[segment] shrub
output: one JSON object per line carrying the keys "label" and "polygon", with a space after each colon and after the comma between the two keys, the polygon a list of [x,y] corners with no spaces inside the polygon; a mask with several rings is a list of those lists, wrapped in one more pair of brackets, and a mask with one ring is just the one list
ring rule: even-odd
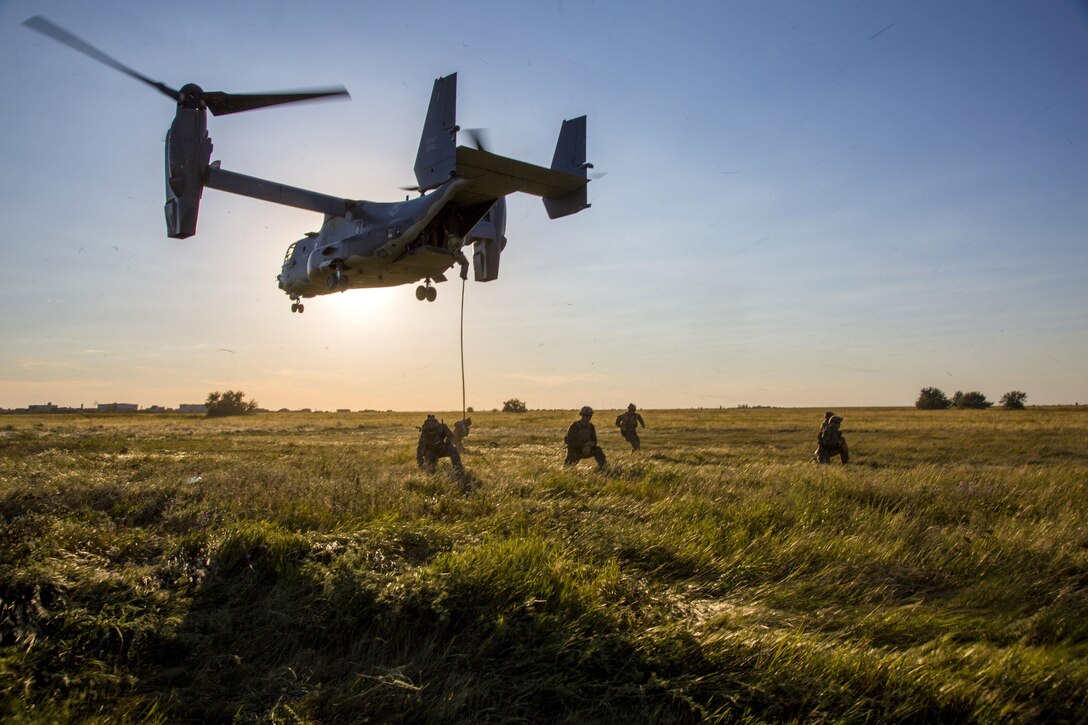
{"label": "shrub", "polygon": [[1001,406],[1007,409],[1022,409],[1025,407],[1024,402],[1027,398],[1027,394],[1021,391],[1010,391],[1003,395],[999,402]]}
{"label": "shrub", "polygon": [[238,415],[246,415],[254,413],[257,408],[257,401],[245,401],[243,391],[227,391],[223,393],[216,391],[209,394],[206,400],[207,417],[218,417]]}
{"label": "shrub", "polygon": [[522,413],[527,412],[527,404],[515,397],[504,402],[502,410],[505,412]]}
{"label": "shrub", "polygon": [[983,409],[991,407],[993,403],[987,400],[985,395],[981,392],[975,391],[964,393],[960,391],[956,391],[953,396],[952,401],[952,406],[959,408],[972,409]]}
{"label": "shrub", "polygon": [[920,390],[920,394],[915,404],[917,408],[930,410],[939,409],[946,409],[953,404],[942,390],[934,387],[927,387]]}

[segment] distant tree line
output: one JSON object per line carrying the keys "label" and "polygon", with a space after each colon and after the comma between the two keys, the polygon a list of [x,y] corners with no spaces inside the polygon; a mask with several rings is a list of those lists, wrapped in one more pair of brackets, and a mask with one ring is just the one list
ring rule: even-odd
{"label": "distant tree line", "polygon": [[258,408],[255,400],[246,401],[243,391],[228,391],[222,393],[216,391],[209,393],[205,403],[207,417],[219,417],[254,414]]}
{"label": "distant tree line", "polygon": [[[918,409],[933,410],[946,409],[951,407],[969,409],[985,409],[994,405],[983,393],[976,391],[966,392],[956,391],[950,399],[940,388],[930,387],[921,388],[919,396],[915,404]],[[1023,409],[1028,394],[1014,390],[1004,394],[999,402],[1000,406],[1007,409]]]}
{"label": "distant tree line", "polygon": [[526,403],[515,397],[503,402],[503,412],[523,413],[528,411]]}

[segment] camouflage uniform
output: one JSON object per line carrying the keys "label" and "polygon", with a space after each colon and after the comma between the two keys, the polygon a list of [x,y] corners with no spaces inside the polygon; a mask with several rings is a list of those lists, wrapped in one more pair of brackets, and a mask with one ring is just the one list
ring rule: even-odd
{"label": "camouflage uniform", "polygon": [[469,430],[472,423],[471,418],[459,420],[453,427],[453,443],[458,452],[464,452],[463,439],[469,435]]}
{"label": "camouflage uniform", "polygon": [[630,404],[626,412],[621,414],[616,418],[615,425],[619,427],[622,437],[630,443],[634,452],[640,450],[640,440],[636,430],[639,425],[645,427],[644,421],[640,414],[636,412],[636,408],[634,404]]}
{"label": "camouflage uniform", "polygon": [[832,457],[838,455],[843,464],[848,463],[849,457],[847,442],[839,428],[842,418],[838,416],[831,416],[818,435],[818,447],[815,453],[818,463],[829,463]]}
{"label": "camouflage uniform", "polygon": [[596,461],[600,470],[606,466],[606,456],[598,445],[595,427],[590,421],[593,413],[592,409],[587,406],[580,411],[581,419],[572,423],[567,432],[564,441],[567,447],[565,465],[572,465],[583,459],[593,457]]}
{"label": "camouflage uniform", "polygon": [[455,470],[459,475],[464,476],[464,471],[458,450],[454,444],[454,438],[453,433],[447,425],[437,420],[434,415],[428,415],[420,429],[420,434],[416,454],[417,463],[420,468],[434,474],[438,458],[449,457]]}

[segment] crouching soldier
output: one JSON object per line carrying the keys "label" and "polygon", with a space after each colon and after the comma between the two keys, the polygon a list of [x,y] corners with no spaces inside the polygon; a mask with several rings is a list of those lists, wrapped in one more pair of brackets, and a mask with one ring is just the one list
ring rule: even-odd
{"label": "crouching soldier", "polygon": [[459,453],[464,453],[463,439],[469,435],[470,429],[472,422],[471,418],[465,418],[455,423],[453,430],[453,443]]}
{"label": "crouching soldier", "polygon": [[435,473],[437,460],[443,457],[449,457],[458,477],[463,479],[465,474],[459,453],[454,443],[453,433],[447,425],[438,421],[432,413],[426,419],[420,428],[419,440],[417,445],[416,458],[419,467],[431,473]]}
{"label": "crouching soldier", "polygon": [[621,414],[616,418],[615,425],[619,427],[622,437],[630,443],[634,452],[640,450],[640,440],[637,431],[639,425],[645,427],[644,421],[641,415],[636,412],[636,407],[633,403],[628,405],[627,412]]}
{"label": "crouching soldier", "polygon": [[818,447],[816,451],[816,458],[819,463],[829,463],[833,456],[839,456],[843,464],[848,463],[849,457],[847,442],[839,428],[843,418],[833,414],[822,427],[818,436]]}
{"label": "crouching soldier", "polygon": [[567,447],[565,465],[572,465],[585,458],[595,458],[599,469],[606,467],[606,457],[598,443],[595,427],[591,422],[593,411],[588,405],[580,409],[580,419],[571,424],[566,434],[564,441]]}

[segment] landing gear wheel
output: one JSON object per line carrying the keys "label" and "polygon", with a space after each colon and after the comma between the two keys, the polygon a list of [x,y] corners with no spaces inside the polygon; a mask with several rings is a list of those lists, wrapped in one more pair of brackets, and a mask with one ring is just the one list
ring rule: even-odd
{"label": "landing gear wheel", "polygon": [[299,303],[298,306],[298,313],[300,313],[300,314],[304,312],[304,305],[301,303]]}
{"label": "landing gear wheel", "polygon": [[426,295],[426,300],[429,302],[435,302],[437,295],[437,289],[433,287],[429,287],[425,289]]}
{"label": "landing gear wheel", "polygon": [[428,297],[429,288],[421,285],[416,288],[416,294],[417,300],[422,301]]}
{"label": "landing gear wheel", "polygon": [[292,303],[291,308],[292,313],[295,313],[299,311],[299,305],[296,301],[295,303]]}

